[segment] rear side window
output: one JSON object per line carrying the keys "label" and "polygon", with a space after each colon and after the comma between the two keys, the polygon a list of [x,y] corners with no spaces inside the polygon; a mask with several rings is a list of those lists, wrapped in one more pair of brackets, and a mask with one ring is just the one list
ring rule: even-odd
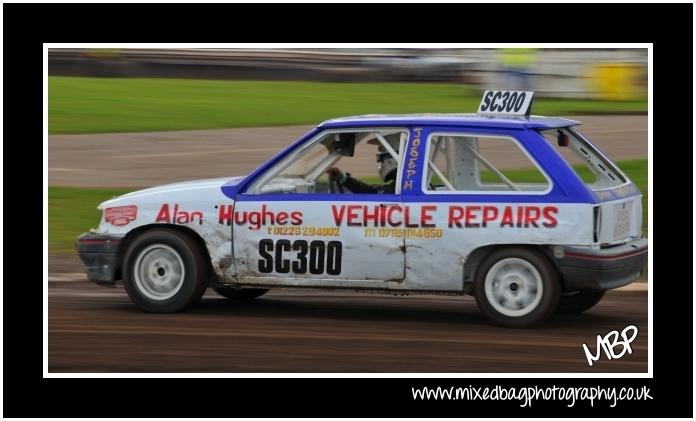
{"label": "rear side window", "polygon": [[426,193],[442,193],[507,194],[512,193],[543,194],[551,190],[551,183],[549,179],[515,139],[505,136],[498,136],[434,133],[429,137],[427,154],[428,160],[424,178],[423,189]]}
{"label": "rear side window", "polygon": [[562,128],[539,131],[549,143],[556,148],[563,158],[572,166],[576,173],[587,186],[593,190],[598,190],[620,186],[628,181],[616,166],[605,157],[574,128]]}

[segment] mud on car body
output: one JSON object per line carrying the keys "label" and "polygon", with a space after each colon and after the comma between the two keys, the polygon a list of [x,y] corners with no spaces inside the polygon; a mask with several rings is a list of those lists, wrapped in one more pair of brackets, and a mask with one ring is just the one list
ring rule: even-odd
{"label": "mud on car body", "polygon": [[[486,91],[477,114],[373,115],[332,119],[321,124],[247,176],[177,183],[133,192],[100,204],[103,215],[99,227],[79,237],[77,247],[91,280],[110,285],[120,278],[135,305],[149,312],[178,312],[196,303],[208,286],[234,300],[255,298],[270,289],[294,287],[396,293],[473,294],[482,312],[497,324],[514,327],[535,326],[557,312],[582,312],[594,306],[606,291],[636,281],[647,264],[647,240],[641,236],[641,194],[637,187],[575,128],[579,123],[568,119],[530,116],[532,92]],[[358,194],[326,184],[326,171],[339,163],[348,169],[359,155],[375,153],[373,144],[381,145],[398,163],[395,192],[387,194]],[[585,164],[592,176],[582,178],[572,167],[573,162]],[[510,165],[526,171],[508,171]]]}

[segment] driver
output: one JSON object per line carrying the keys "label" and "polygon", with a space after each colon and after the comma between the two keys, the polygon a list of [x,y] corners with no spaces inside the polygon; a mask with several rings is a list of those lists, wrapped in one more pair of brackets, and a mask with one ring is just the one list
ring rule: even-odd
{"label": "driver", "polygon": [[[378,173],[384,184],[368,184],[351,176],[350,172],[344,174],[338,167],[332,167],[327,170],[328,174],[336,179],[338,183],[354,193],[365,194],[395,194],[396,179],[398,163],[380,142],[375,138],[366,143],[379,145],[376,157],[378,165]],[[400,139],[401,133],[396,133],[383,137],[395,151],[399,150]]]}

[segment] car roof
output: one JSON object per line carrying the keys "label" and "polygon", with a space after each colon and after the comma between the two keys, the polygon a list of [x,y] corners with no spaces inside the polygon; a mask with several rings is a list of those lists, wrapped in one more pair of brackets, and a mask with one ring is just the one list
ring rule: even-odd
{"label": "car roof", "polygon": [[365,126],[411,126],[415,125],[432,126],[456,126],[524,129],[541,129],[566,127],[581,124],[580,122],[564,118],[536,116],[525,117],[505,116],[487,116],[475,114],[419,114],[379,115],[375,114],[344,117],[328,120],[320,124],[318,128],[331,128]]}

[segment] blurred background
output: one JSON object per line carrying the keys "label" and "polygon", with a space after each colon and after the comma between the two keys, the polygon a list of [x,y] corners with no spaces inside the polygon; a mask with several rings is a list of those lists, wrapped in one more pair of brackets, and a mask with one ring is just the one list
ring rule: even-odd
{"label": "blurred background", "polygon": [[[543,339],[536,340],[526,332],[503,332],[482,322],[472,300],[433,298],[415,300],[379,297],[345,299],[340,293],[315,295],[270,293],[252,306],[230,305],[214,295],[207,295],[198,310],[176,315],[144,315],[132,307],[121,288],[107,289],[88,282],[75,251],[76,236],[98,225],[101,214],[96,208],[103,200],[138,189],[184,180],[245,175],[324,120],[348,115],[392,113],[475,113],[484,89],[535,90],[532,114],[567,117],[582,122],[581,131],[621,167],[643,192],[643,229],[647,235],[648,153],[647,49],[325,49],[48,49],[48,201],[49,371],[330,371],[443,371],[562,372],[591,370],[583,356],[569,360],[567,344],[584,342],[600,331],[615,329],[614,315],[620,311],[647,333],[647,299],[645,279],[637,291],[611,293],[589,318],[561,319],[541,332]],[[606,366],[608,371],[646,371],[647,347],[635,348],[632,357]],[[366,181],[378,181],[374,154],[346,169]],[[509,347],[499,340],[501,334],[526,347],[525,354],[510,358]],[[200,346],[201,334],[209,337],[206,348]],[[419,343],[403,342],[404,338],[418,338]]]}
{"label": "blurred background", "polygon": [[637,100],[645,97],[647,76],[647,49],[543,49],[521,48],[495,49],[337,49],[49,49],[49,71],[51,75],[98,77],[157,77],[235,80],[273,80],[339,82],[454,82],[482,88],[505,85],[515,85],[535,90],[537,97],[618,100]]}
{"label": "blurred background", "polygon": [[483,89],[535,90],[534,113],[541,115],[628,113],[647,113],[647,49],[550,49],[510,48],[505,49],[124,49],[50,49],[48,53],[49,93],[49,133],[92,133],[315,124],[328,118],[369,113],[475,112]]}

